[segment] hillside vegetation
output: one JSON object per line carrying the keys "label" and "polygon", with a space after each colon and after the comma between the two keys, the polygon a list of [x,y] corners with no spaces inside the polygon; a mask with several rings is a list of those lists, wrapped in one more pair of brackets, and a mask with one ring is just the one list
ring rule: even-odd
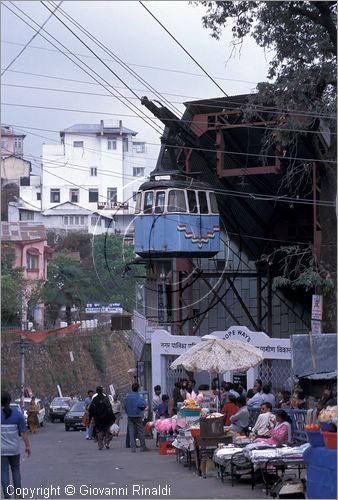
{"label": "hillside vegetation", "polygon": [[[34,394],[48,403],[57,395],[57,385],[60,385],[63,395],[79,395],[84,397],[89,389],[101,384],[109,391],[109,385],[113,384],[116,391],[121,394],[125,393],[129,390],[133,379],[128,373],[128,369],[135,366],[134,356],[127,344],[127,339],[124,332],[112,332],[101,327],[96,330],[65,335],[52,334],[45,342],[38,344],[27,342],[25,349],[25,386],[31,388]],[[19,337],[6,331],[2,336],[1,370],[2,388],[10,391],[13,398],[19,397],[20,387],[20,352]],[[71,361],[70,351],[73,353],[74,361]]]}

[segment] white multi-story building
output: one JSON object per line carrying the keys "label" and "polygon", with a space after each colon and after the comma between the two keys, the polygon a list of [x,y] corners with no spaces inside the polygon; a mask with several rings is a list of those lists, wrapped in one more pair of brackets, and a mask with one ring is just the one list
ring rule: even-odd
{"label": "white multi-story building", "polygon": [[[61,143],[55,145],[47,144],[43,145],[41,183],[32,177],[30,185],[20,187],[21,213],[17,214],[17,219],[43,220],[46,227],[65,231],[78,230],[101,233],[107,230],[114,232],[124,232],[131,222],[134,211],[135,196],[139,186],[149,174],[152,168],[146,157],[146,143],[136,139],[137,132],[124,127],[121,121],[114,124],[101,120],[100,124],[76,124],[60,132]],[[27,203],[39,209],[40,213],[27,214]],[[15,219],[13,205],[9,211]],[[20,212],[20,202],[18,208]]]}

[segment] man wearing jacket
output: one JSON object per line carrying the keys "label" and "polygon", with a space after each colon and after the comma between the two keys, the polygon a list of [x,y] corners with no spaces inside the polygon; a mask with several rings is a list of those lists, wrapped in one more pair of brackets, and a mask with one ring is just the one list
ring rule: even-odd
{"label": "man wearing jacket", "polygon": [[148,449],[145,444],[145,437],[143,425],[143,412],[146,408],[147,405],[144,399],[138,394],[139,387],[139,383],[133,383],[132,387],[132,391],[127,394],[124,400],[124,406],[126,413],[128,417],[128,430],[131,452],[136,452],[136,446],[135,435],[137,435],[140,441],[141,446],[140,451],[147,451]]}

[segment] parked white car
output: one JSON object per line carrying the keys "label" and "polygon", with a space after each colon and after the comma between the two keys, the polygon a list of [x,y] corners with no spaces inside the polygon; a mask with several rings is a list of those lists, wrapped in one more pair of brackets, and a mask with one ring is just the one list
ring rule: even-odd
{"label": "parked white car", "polygon": [[[35,403],[37,404],[39,408],[39,412],[38,416],[39,424],[42,427],[44,425],[45,415],[45,408],[41,399],[35,398]],[[24,397],[24,417],[27,424],[27,410],[29,405],[31,401],[31,398]],[[20,399],[15,399],[15,403],[20,405]]]}

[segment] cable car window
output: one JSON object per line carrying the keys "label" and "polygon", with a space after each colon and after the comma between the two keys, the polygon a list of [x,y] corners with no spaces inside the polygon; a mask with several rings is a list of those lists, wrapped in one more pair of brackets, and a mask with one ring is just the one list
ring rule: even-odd
{"label": "cable car window", "polygon": [[184,191],[182,190],[170,190],[169,192],[168,205],[168,212],[186,212],[186,204],[185,200]]}
{"label": "cable car window", "polygon": [[209,196],[211,212],[214,213],[218,213],[218,207],[216,197],[214,192],[209,192]]}
{"label": "cable car window", "polygon": [[139,191],[136,195],[136,202],[135,209],[135,213],[140,213],[141,211],[141,205],[142,193],[140,192]]}
{"label": "cable car window", "polygon": [[191,190],[187,190],[188,202],[189,208],[189,212],[192,213],[197,213],[198,211],[197,203],[196,198],[196,192]]}
{"label": "cable car window", "polygon": [[146,191],[144,197],[144,213],[150,213],[152,212],[153,196],[153,191]]}
{"label": "cable car window", "polygon": [[155,206],[155,213],[162,213],[164,212],[165,200],[165,192],[163,191],[159,191],[156,193]]}
{"label": "cable car window", "polygon": [[208,207],[206,195],[206,192],[200,191],[198,191],[199,204],[200,208],[200,213],[203,214],[207,214],[208,212]]}

